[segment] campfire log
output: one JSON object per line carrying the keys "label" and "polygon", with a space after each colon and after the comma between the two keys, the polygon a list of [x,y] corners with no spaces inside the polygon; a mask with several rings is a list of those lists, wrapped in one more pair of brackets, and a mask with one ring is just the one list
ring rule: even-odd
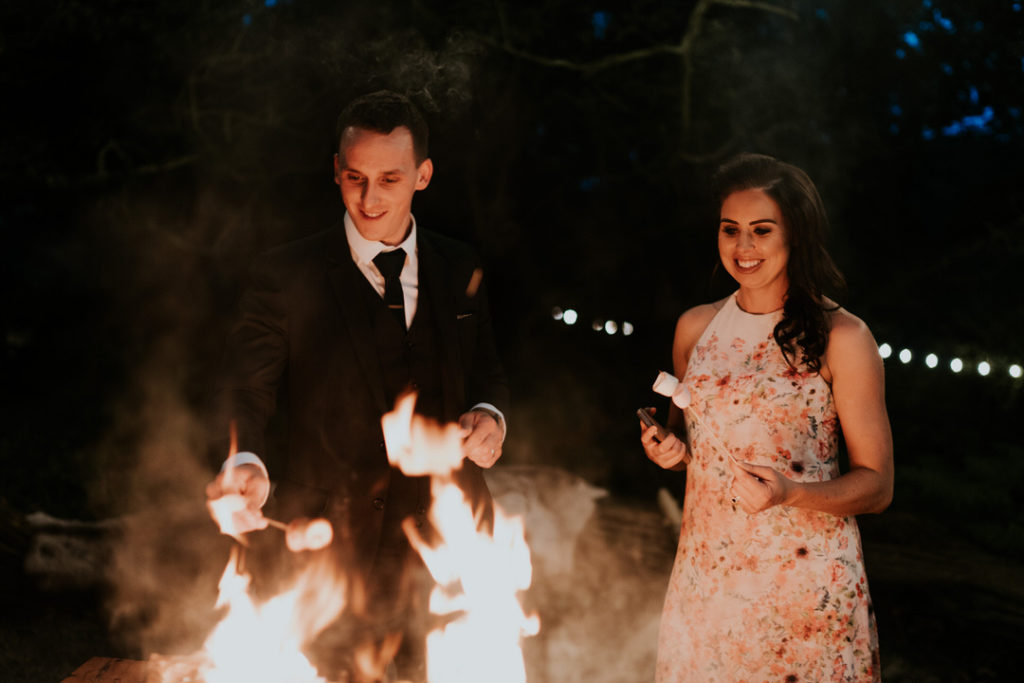
{"label": "campfire log", "polygon": [[146,662],[122,659],[99,657],[93,657],[73,672],[70,677],[64,679],[61,683],[146,683],[148,672],[148,667]]}

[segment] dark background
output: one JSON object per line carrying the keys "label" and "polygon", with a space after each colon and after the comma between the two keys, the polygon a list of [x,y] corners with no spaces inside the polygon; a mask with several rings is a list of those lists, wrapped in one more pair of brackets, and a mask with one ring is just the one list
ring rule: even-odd
{"label": "dark background", "polygon": [[[939,680],[1000,680],[1012,631],[1024,625],[1024,597],[1019,588],[1024,558],[1024,446],[1019,435],[1024,381],[1008,376],[1010,363],[1024,364],[1023,266],[1024,13],[1019,2],[731,0],[691,2],[504,2],[225,0],[190,3],[68,0],[43,3],[5,3],[0,11],[2,306],[3,339],[0,426],[1,507],[8,519],[40,510],[65,518],[100,519],[125,513],[132,479],[165,409],[201,420],[247,265],[254,253],[332,225],[342,211],[330,170],[335,116],[351,97],[383,86],[406,92],[422,106],[431,124],[435,179],[413,207],[420,223],[474,244],[485,259],[501,349],[513,383],[507,461],[559,465],[627,499],[650,500],[662,485],[680,493],[682,478],[651,466],[636,441],[635,407],[657,402],[648,387],[658,369],[667,369],[674,320],[685,308],[731,292],[732,282],[715,268],[714,213],[705,184],[714,167],[732,153],[758,150],[806,168],[821,190],[833,222],[831,249],[850,286],[834,297],[868,323],[878,340],[915,353],[909,365],[887,359],[887,392],[896,452],[896,499],[884,516],[861,519],[871,574],[872,547],[916,546],[934,554],[934,566],[983,566],[968,579],[907,576],[873,582],[884,650],[933,665]],[[593,322],[631,322],[634,334],[595,332]],[[578,310],[580,322],[570,327],[552,317],[554,307]],[[954,355],[965,362],[960,375],[947,369]],[[941,359],[935,370],[922,363],[929,351]]]}

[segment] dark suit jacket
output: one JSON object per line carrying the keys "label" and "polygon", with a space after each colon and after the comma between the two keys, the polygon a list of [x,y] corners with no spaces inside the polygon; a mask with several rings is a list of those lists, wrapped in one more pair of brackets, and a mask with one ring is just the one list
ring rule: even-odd
{"label": "dark suit jacket", "polygon": [[[228,414],[237,424],[239,450],[256,452],[267,462],[282,517],[327,514],[349,534],[353,550],[362,557],[374,557],[385,517],[392,520],[424,512],[429,500],[410,500],[408,485],[395,486],[397,475],[388,464],[379,418],[394,407],[387,401],[364,292],[368,284],[353,261],[343,228],[339,226],[268,252],[254,263],[251,285],[241,298],[241,319],[229,337],[226,359],[227,379],[221,393]],[[417,227],[420,292],[418,310],[431,306],[441,367],[443,419],[452,421],[477,402],[489,402],[504,410],[507,404],[507,383],[497,355],[484,288],[466,291],[479,261],[468,246]],[[276,405],[279,386],[287,393],[287,455],[264,450],[264,431]],[[467,459],[457,478],[475,504],[486,507],[491,502],[480,469]],[[398,488],[404,495],[389,495]]]}

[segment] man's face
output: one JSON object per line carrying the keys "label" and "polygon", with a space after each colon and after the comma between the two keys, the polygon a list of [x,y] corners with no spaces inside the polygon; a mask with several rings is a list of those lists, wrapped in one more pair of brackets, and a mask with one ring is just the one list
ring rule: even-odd
{"label": "man's face", "polygon": [[397,245],[406,237],[411,221],[410,212],[414,193],[428,186],[433,170],[431,159],[426,159],[420,164],[416,164],[412,136],[408,128],[403,126],[395,129],[388,134],[352,127],[345,130],[341,139],[339,153],[334,156],[334,178],[340,188],[343,202],[359,233],[367,240],[382,242],[389,245]]}

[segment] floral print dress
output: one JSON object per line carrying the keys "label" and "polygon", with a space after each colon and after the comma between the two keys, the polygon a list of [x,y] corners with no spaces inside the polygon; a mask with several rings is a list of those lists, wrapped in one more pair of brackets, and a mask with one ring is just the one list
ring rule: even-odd
{"label": "floral print dress", "polygon": [[691,391],[693,403],[686,413],[688,444],[693,457],[687,472],[681,536],[663,610],[658,644],[657,682],[730,683],[856,681],[880,681],[875,621],[865,574],[858,528],[854,518],[779,506],[750,516],[732,500],[729,460],[704,429],[711,430],[738,460],[772,467],[797,481],[823,481],[838,476],[837,445],[839,425],[829,385],[817,374],[790,368],[771,334],[782,313],[750,314],[740,309],[733,294],[713,319],[693,350],[683,381]]}

